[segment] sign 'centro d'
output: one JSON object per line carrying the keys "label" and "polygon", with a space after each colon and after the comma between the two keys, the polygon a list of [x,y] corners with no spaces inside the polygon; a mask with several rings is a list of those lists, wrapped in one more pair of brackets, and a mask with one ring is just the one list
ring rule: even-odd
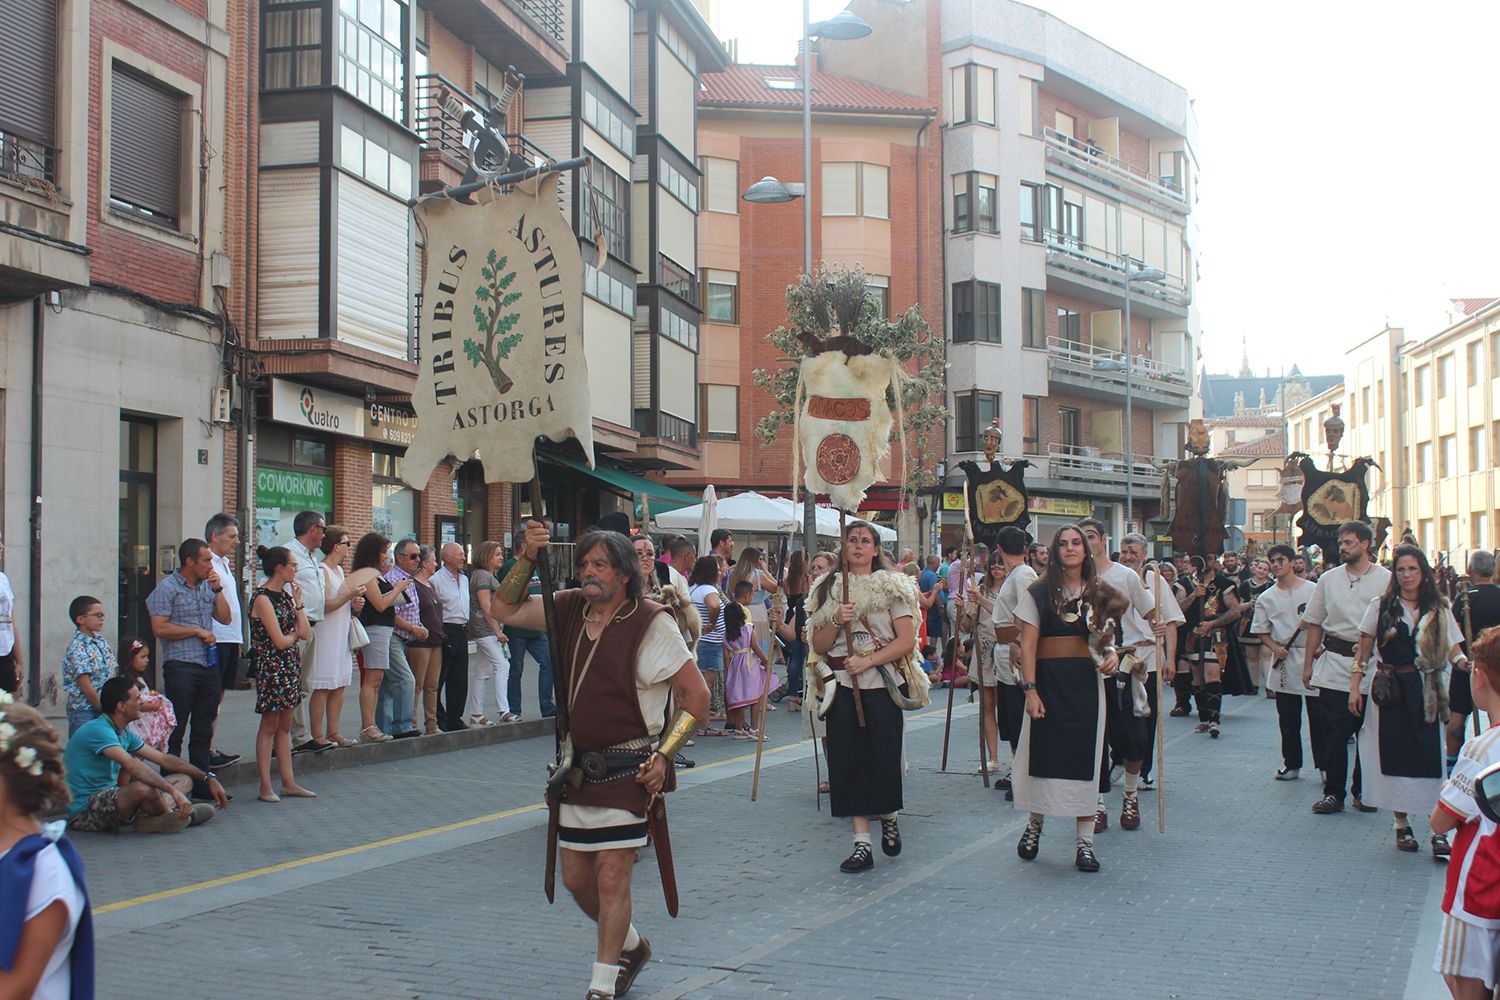
{"label": "sign 'centro d'", "polygon": [[437,249],[423,293],[421,382],[413,395],[418,427],[403,467],[409,483],[425,484],[430,471],[445,458],[480,453],[487,482],[524,482],[534,475],[533,445],[537,437],[577,438],[592,463],[592,442],[587,373],[581,343],[582,262],[577,239],[556,205],[556,175],[517,188],[474,207],[441,197],[425,200],[415,209],[430,246]]}

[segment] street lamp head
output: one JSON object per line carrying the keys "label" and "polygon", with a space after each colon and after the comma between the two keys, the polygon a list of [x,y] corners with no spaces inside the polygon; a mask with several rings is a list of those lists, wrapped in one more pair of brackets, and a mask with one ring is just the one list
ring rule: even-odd
{"label": "street lamp head", "polygon": [[872,31],[871,26],[862,19],[848,10],[844,10],[830,19],[808,25],[809,36],[835,40],[850,40],[868,36]]}
{"label": "street lamp head", "polygon": [[785,203],[802,196],[804,188],[801,184],[785,184],[774,177],[767,176],[749,186],[742,194],[742,200],[753,203]]}

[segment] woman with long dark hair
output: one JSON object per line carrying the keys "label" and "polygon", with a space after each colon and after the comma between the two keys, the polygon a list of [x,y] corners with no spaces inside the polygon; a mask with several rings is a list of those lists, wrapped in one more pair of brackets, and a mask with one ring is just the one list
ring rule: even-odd
{"label": "woman with long dark hair", "polygon": [[413,583],[409,577],[393,585],[383,576],[392,566],[389,540],[373,530],[361,537],[354,548],[353,563],[346,585],[364,589],[366,602],[357,615],[366,631],[370,641],[361,651],[363,670],[361,674],[359,697],[362,742],[384,742],[393,739],[375,724],[377,698],[385,672],[390,666],[390,651],[395,622],[395,603]]}
{"label": "woman with long dark hair", "polygon": [[[726,603],[717,586],[723,575],[719,560],[715,555],[706,555],[698,558],[689,577],[689,598],[700,616],[702,629],[695,653],[697,664],[711,695],[710,715],[723,717],[724,709],[718,683],[723,664],[723,649],[725,637],[724,612]],[[728,727],[715,728],[705,722],[698,730],[698,736],[729,736]]]}
{"label": "woman with long dark hair", "polygon": [[1012,775],[1014,808],[1030,815],[1018,845],[1018,856],[1027,861],[1036,859],[1045,816],[1068,817],[1076,821],[1075,866],[1083,872],[1098,872],[1100,865],[1092,849],[1100,764],[1105,736],[1105,696],[1102,675],[1112,675],[1118,668],[1118,657],[1111,648],[1097,667],[1088,647],[1091,629],[1103,629],[1104,623],[1093,623],[1089,603],[1082,599],[1089,584],[1103,592],[1113,590],[1096,578],[1083,531],[1074,525],[1065,525],[1054,534],[1044,575],[1018,601],[1014,617],[1020,628],[1020,670],[1026,710]]}
{"label": "woman with long dark hair", "polygon": [[[896,815],[902,807],[902,748],[904,721],[900,710],[886,691],[879,666],[895,672],[914,648],[917,592],[909,578],[895,571],[880,550],[876,529],[866,521],[856,519],[848,524],[841,567],[820,578],[808,600],[808,622],[812,649],[832,667],[838,688],[826,720],[831,813],[836,817],[852,819],[854,850],[839,868],[853,874],[874,867],[870,825],[871,817],[880,819],[882,851],[893,858],[903,849]],[[866,724],[860,726],[853,698],[857,687]]]}
{"label": "woman with long dark hair", "polygon": [[[1405,543],[1395,548],[1392,576],[1384,594],[1371,601],[1360,626],[1360,642],[1352,669],[1349,697],[1350,712],[1366,717],[1359,734],[1359,754],[1364,765],[1362,799],[1370,805],[1392,809],[1395,817],[1395,837],[1398,850],[1415,853],[1419,848],[1410,826],[1409,813],[1428,814],[1435,805],[1444,775],[1444,728],[1449,719],[1446,672],[1450,664],[1468,664],[1461,647],[1462,634],[1447,600],[1441,596],[1435,574],[1420,547]],[[1396,694],[1365,712],[1364,697],[1370,694],[1377,673],[1384,688]],[[1443,834],[1432,834],[1431,843],[1435,859],[1449,856],[1449,844]]]}
{"label": "woman with long dark hair", "polygon": [[786,644],[784,652],[787,670],[787,678],[780,697],[773,694],[773,700],[779,701],[785,696],[791,710],[800,710],[803,701],[804,669],[807,657],[807,646],[804,636],[806,620],[806,601],[810,580],[807,570],[807,557],[804,550],[798,549],[789,554],[782,584],[786,599],[784,620],[772,622],[774,631],[781,635]]}

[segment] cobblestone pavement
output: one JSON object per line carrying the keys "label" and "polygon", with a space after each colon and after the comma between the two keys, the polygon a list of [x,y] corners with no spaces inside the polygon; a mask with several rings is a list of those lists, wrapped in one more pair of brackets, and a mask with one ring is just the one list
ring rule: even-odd
{"label": "cobblestone pavement", "polygon": [[[1072,869],[1072,827],[1050,821],[1034,864],[1015,857],[1023,817],[978,780],[974,707],[956,710],[949,773],[938,771],[943,739],[942,692],[935,707],[908,717],[905,853],[855,877],[836,871],[849,846],[847,825],[814,810],[812,744],[795,741],[799,715],[775,713],[757,803],[749,800],[754,744],[701,738],[670,806],[683,908],[677,921],[666,918],[652,859],[636,868],[636,920],[657,954],[631,994],[641,998],[1308,998],[1436,998],[1447,994],[1430,968],[1442,871],[1428,854],[1402,855],[1393,848],[1389,815],[1312,815],[1316,781],[1274,783],[1277,740],[1274,707],[1262,698],[1230,699],[1222,739],[1189,733],[1191,720],[1167,720],[1167,834],[1157,834],[1155,795],[1144,793],[1141,830],[1118,830],[1119,793],[1111,794],[1112,827],[1095,841],[1104,871],[1086,876]],[[213,824],[174,836],[78,835],[95,899],[101,998],[579,998],[586,989],[594,932],[558,886],[558,905],[548,907],[540,890],[545,815],[537,794],[550,739],[534,739],[316,775],[320,799],[262,804],[248,786]]]}

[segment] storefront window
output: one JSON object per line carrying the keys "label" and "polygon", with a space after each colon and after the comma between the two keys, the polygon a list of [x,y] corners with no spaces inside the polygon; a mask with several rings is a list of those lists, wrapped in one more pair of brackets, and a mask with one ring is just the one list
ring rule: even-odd
{"label": "storefront window", "polygon": [[298,434],[285,427],[263,425],[256,430],[256,523],[254,544],[269,546],[284,545],[293,538],[293,519],[302,509],[320,512],[329,523],[333,520],[333,480],[331,462],[331,446],[326,439]]}
{"label": "storefront window", "polygon": [[408,538],[417,539],[416,526],[417,497],[415,492],[399,479],[401,458],[395,453],[376,449],[372,454],[372,509],[373,529],[393,542]]}

